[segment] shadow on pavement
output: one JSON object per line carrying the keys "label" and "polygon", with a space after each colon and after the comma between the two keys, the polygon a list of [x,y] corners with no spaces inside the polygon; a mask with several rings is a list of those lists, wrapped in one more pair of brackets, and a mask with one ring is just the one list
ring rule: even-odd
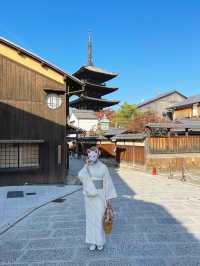
{"label": "shadow on pavement", "polygon": [[[89,252],[84,242],[85,234],[85,218],[83,197],[81,192],[76,193],[67,198],[63,203],[53,203],[29,217],[23,221],[0,239],[0,265],[4,265],[4,263],[12,263],[7,265],[30,265],[81,266],[170,266],[196,266],[200,265],[200,243],[199,239],[189,232],[187,228],[178,220],[176,219],[161,205],[137,199],[135,191],[127,183],[127,179],[125,180],[117,169],[111,168],[110,170],[112,178],[118,193],[118,198],[113,200],[113,206],[116,213],[116,217],[112,233],[108,238],[105,249],[102,251]],[[70,162],[76,172],[82,167],[82,163],[76,159]],[[187,223],[194,222],[189,217],[185,217]]]}
{"label": "shadow on pavement", "polygon": [[[88,265],[164,265],[182,265],[186,266],[193,265],[200,265],[200,242],[179,220],[175,218],[161,205],[136,199],[136,192],[124,181],[117,168],[109,168],[118,194],[118,198],[113,200],[113,206],[116,213],[116,219],[113,228],[113,232],[108,238],[106,248],[102,254],[91,254],[86,249],[82,250],[86,260],[92,257],[102,258],[99,262],[96,261]],[[194,222],[188,217],[183,217],[186,219],[186,223],[192,224]],[[182,206],[179,206],[181,211]]]}

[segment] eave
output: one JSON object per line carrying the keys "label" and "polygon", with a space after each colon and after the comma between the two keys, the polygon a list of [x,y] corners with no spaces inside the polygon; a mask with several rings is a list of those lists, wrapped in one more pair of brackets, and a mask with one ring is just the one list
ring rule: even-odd
{"label": "eave", "polygon": [[96,82],[103,83],[117,76],[119,74],[114,72],[109,72],[100,68],[98,68],[94,66],[83,66],[72,75],[82,80],[95,80]]}
{"label": "eave", "polygon": [[92,105],[96,105],[96,107],[95,109],[97,110],[108,107],[118,104],[121,101],[115,100],[109,100],[94,98],[86,96],[82,96],[84,95],[81,96],[77,99],[73,101],[70,102],[70,106],[75,108],[79,106],[79,105],[83,103],[87,103]]}
{"label": "eave", "polygon": [[[65,71],[44,59],[33,53],[10,41],[0,36],[0,54],[1,54],[13,60],[14,61],[32,69],[48,77],[48,76],[57,81],[63,84],[64,84],[64,80],[67,79],[74,83],[78,84],[79,85],[83,85],[83,83],[77,78],[71,75]],[[27,58],[31,59],[33,61],[28,61]],[[7,50],[2,48],[6,48],[7,46]],[[14,50],[17,53],[13,53]]]}

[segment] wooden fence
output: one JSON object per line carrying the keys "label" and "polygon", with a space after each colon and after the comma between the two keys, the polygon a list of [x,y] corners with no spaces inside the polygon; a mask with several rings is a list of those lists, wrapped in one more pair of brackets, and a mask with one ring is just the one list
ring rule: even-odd
{"label": "wooden fence", "polygon": [[144,147],[142,146],[137,146],[129,145],[131,146],[125,145],[117,145],[116,154],[116,160],[119,162],[126,162],[138,164],[144,165],[145,161],[144,151]]}
{"label": "wooden fence", "polygon": [[115,158],[118,163],[123,162],[133,163],[138,164],[142,164],[142,166],[145,162],[144,153],[144,147],[142,146],[135,146],[131,144],[129,145],[124,145],[112,143],[107,143],[105,144],[103,143],[96,145],[100,148],[102,156],[105,157],[115,157]]}
{"label": "wooden fence", "polygon": [[113,143],[109,143],[111,144],[97,144],[97,145],[101,151],[101,155],[104,157],[115,157],[115,144]]}
{"label": "wooden fence", "polygon": [[168,137],[150,137],[147,144],[148,146],[148,152],[152,154],[161,154],[180,153],[195,153],[200,152],[200,136],[170,136]]}

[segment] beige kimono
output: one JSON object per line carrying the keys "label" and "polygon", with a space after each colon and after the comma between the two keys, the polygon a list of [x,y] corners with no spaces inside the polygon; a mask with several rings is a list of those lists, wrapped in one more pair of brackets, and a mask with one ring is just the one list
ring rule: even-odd
{"label": "beige kimono", "polygon": [[[85,200],[86,220],[86,243],[100,245],[105,245],[105,234],[102,225],[102,218],[104,213],[106,200],[116,198],[117,194],[108,170],[107,166],[98,160],[97,162],[89,166],[89,173],[88,173],[86,165],[81,169],[78,176],[82,182],[84,177],[90,177],[95,184],[102,180],[103,188],[97,188],[97,196],[93,197],[89,197],[84,195]],[[83,191],[84,193],[84,186]]]}

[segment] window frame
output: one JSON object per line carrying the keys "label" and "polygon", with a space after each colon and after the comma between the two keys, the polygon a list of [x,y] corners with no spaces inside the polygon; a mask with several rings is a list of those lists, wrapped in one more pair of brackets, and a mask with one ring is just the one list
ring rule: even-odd
{"label": "window frame", "polygon": [[[10,167],[10,156],[9,159],[9,167],[0,167],[0,172],[13,172],[17,171],[18,172],[31,171],[31,172],[36,170],[37,171],[41,169],[41,144],[37,143],[28,143],[31,145],[38,145],[38,165],[36,166],[28,166],[20,167],[20,148],[22,145],[26,145],[26,143],[12,143],[13,144],[17,146],[17,167]],[[11,143],[0,143],[0,147],[2,145],[6,145],[4,146],[11,144]],[[6,155],[6,152],[5,153]]]}
{"label": "window frame", "polygon": [[192,115],[193,117],[197,117],[198,115],[198,103],[194,103],[192,106]]}
{"label": "window frame", "polygon": [[[45,95],[45,100],[47,107],[51,110],[56,110],[62,107],[63,102],[63,98],[62,98],[61,94],[54,92],[49,92],[51,93],[47,93],[46,97]],[[56,104],[55,105],[55,106],[52,105]]]}

